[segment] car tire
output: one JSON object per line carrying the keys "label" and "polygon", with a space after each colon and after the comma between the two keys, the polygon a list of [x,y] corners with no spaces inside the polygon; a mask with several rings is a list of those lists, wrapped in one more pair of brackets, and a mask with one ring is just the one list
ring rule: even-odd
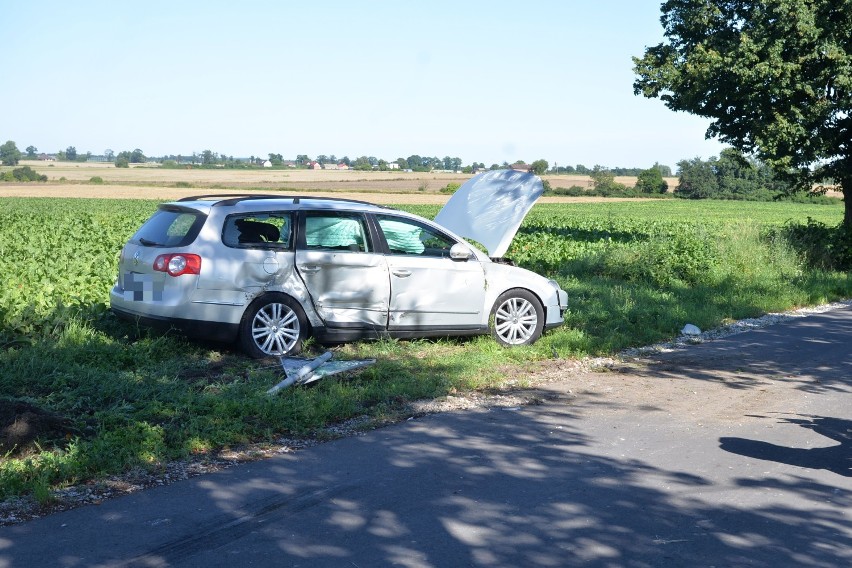
{"label": "car tire", "polygon": [[544,311],[541,303],[537,297],[528,290],[520,289],[513,289],[505,292],[498,297],[491,311],[490,322],[491,334],[498,343],[504,346],[530,345],[540,338],[544,325]]}
{"label": "car tire", "polygon": [[289,296],[278,293],[269,293],[254,301],[244,315],[240,325],[239,340],[242,350],[248,355],[255,358],[292,355],[301,351],[302,343],[307,336],[308,328],[307,318],[299,303]]}

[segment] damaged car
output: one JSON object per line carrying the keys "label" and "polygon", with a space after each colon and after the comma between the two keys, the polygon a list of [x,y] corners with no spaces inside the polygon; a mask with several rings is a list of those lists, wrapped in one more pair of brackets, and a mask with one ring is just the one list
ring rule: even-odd
{"label": "damaged car", "polygon": [[[411,338],[491,334],[502,346],[525,345],[535,342],[545,330],[562,325],[568,296],[555,281],[518,267],[503,257],[522,220],[542,192],[541,180],[532,174],[503,170],[477,175],[460,187],[433,221],[388,207],[347,199],[269,195],[217,195],[192,197],[162,204],[130,239],[120,252],[118,278],[110,294],[111,309],[119,316],[145,325],[174,327],[189,336],[236,343],[252,357],[281,356],[297,353],[308,336],[326,344],[381,337]],[[468,243],[465,237],[483,245],[487,254]]]}

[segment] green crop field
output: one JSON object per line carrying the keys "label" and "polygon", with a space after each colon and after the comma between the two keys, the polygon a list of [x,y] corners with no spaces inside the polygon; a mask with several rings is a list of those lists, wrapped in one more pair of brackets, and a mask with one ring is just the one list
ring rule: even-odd
{"label": "green crop field", "polygon": [[[280,376],[274,361],[250,361],[225,346],[191,342],[174,335],[149,332],[113,318],[107,304],[120,247],[156,207],[155,201],[13,198],[0,201],[0,414],[19,407],[44,413],[44,426],[38,437],[0,446],[0,498],[24,494],[49,502],[52,488],[138,467],[157,468],[169,460],[206,454],[231,445],[272,441],[282,436],[322,436],[324,425],[366,415],[372,424],[404,415],[407,403],[419,398],[444,396],[457,391],[501,387],[507,374],[521,377],[528,366],[546,358],[596,355],[671,338],[687,322],[706,329],[734,319],[852,296],[852,286],[846,274],[809,268],[779,230],[788,223],[812,219],[832,226],[841,222],[843,206],[786,203],[698,202],[679,200],[572,203],[537,205],[523,224],[508,254],[521,265],[556,279],[569,292],[571,305],[564,326],[547,334],[534,347],[499,349],[490,338],[408,342],[382,341],[337,347],[338,357],[376,357],[380,362],[353,378],[325,381],[313,388],[293,388],[273,398],[264,393]],[[400,207],[431,217],[439,207],[409,205]],[[309,343],[308,349],[317,354],[324,348]]]}

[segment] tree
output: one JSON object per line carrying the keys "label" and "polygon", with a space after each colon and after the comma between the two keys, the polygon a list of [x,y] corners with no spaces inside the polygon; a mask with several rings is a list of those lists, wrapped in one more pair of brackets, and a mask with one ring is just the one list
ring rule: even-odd
{"label": "tree", "polygon": [[663,178],[661,169],[656,165],[646,170],[641,171],[638,176],[635,188],[641,192],[650,194],[655,193],[667,193],[668,185]]}
{"label": "tree", "polygon": [[77,157],[77,152],[75,147],[74,146],[70,146],[66,149],[65,154],[65,158],[69,161],[76,161]]}
{"label": "tree", "polygon": [[408,169],[415,171],[419,171],[423,169],[423,158],[418,155],[412,155],[407,158],[407,165]]}
{"label": "tree", "polygon": [[144,163],[147,159],[142,150],[137,148],[133,150],[130,154],[130,163]]}
{"label": "tree", "polygon": [[374,168],[368,156],[362,156],[357,158],[354,162],[354,169],[364,171],[370,171]]}
{"label": "tree", "polygon": [[208,149],[201,152],[201,160],[203,165],[209,165],[214,164],[217,160],[217,155],[212,151]]}
{"label": "tree", "polygon": [[26,153],[28,159],[34,159],[38,150],[35,146],[29,145],[26,149]]}
{"label": "tree", "polygon": [[[129,167],[129,163],[144,163],[147,159],[141,150],[137,148],[131,152],[129,151],[122,151],[116,156],[115,163],[116,167]],[[193,163],[195,163],[195,153],[193,153]]]}
{"label": "tree", "polygon": [[114,154],[113,150],[108,148],[104,150],[104,156],[107,161],[112,161],[114,158]]}
{"label": "tree", "polygon": [[609,189],[615,185],[615,177],[612,171],[599,165],[595,165],[593,169],[589,173],[589,175],[592,179],[595,189]]}
{"label": "tree", "polygon": [[662,176],[665,177],[671,177],[672,175],[672,171],[670,167],[665,165],[662,165],[657,162],[656,161],[652,167],[659,169]]}
{"label": "tree", "polygon": [[549,165],[547,161],[543,159],[540,159],[535,161],[530,164],[532,172],[537,175],[541,175],[545,173],[548,169]]}
{"label": "tree", "polygon": [[689,112],[712,120],[706,137],[717,137],[745,154],[755,155],[793,183],[792,189],[807,190],[829,178],[837,181],[845,197],[844,227],[852,231],[852,77],[852,0],[667,0],[661,7],[665,42],[646,49],[642,58],[633,58],[635,71],[634,94],[660,99],[672,110]]}
{"label": "tree", "polygon": [[21,157],[21,153],[18,149],[14,141],[9,140],[0,147],[0,164],[8,166],[13,166],[17,165]]}
{"label": "tree", "polygon": [[679,183],[675,190],[675,194],[679,196],[696,199],[707,198],[714,196],[718,191],[718,184],[714,167],[717,158],[713,157],[708,161],[704,161],[697,157],[690,160],[682,160],[677,164],[679,173]]}

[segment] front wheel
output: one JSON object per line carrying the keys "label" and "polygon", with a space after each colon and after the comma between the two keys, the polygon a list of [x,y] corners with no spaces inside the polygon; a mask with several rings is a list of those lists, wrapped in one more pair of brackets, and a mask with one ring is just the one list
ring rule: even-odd
{"label": "front wheel", "polygon": [[506,346],[528,345],[534,343],[542,334],[544,323],[544,310],[538,298],[529,291],[521,289],[514,289],[503,293],[497,299],[491,312],[491,334],[499,344]]}
{"label": "front wheel", "polygon": [[244,316],[240,326],[240,345],[245,353],[255,358],[270,356],[284,356],[298,353],[307,334],[307,319],[300,305],[290,297],[283,294],[268,294],[253,303]]}

